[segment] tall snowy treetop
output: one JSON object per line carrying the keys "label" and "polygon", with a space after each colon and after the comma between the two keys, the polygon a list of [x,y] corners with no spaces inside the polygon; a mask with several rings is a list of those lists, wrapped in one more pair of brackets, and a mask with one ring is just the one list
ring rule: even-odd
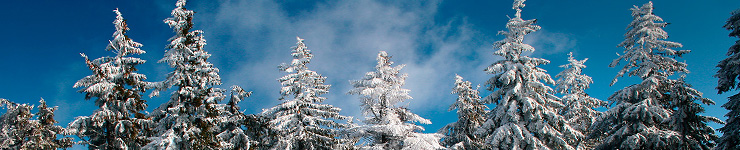
{"label": "tall snowy treetop", "polygon": [[[104,57],[92,60],[89,60],[87,56],[81,53],[81,55],[85,60],[87,65],[94,73],[94,75],[88,76],[75,83],[74,88],[86,87],[79,92],[87,92],[88,94],[86,98],[95,97],[100,97],[95,95],[102,94],[106,95],[114,92],[108,92],[116,86],[112,83],[123,82],[127,82],[123,80],[134,80],[128,82],[130,83],[140,90],[145,90],[143,87],[150,83],[142,81],[146,79],[145,75],[131,72],[136,71],[135,66],[147,62],[141,58],[125,57],[130,54],[142,54],[146,51],[139,49],[143,45],[130,39],[125,33],[129,30],[126,21],[122,16],[118,9],[112,10],[117,16],[113,23],[116,29],[116,30],[112,36],[114,40],[109,40],[109,43],[105,49],[116,53],[116,57]],[[99,96],[102,97],[110,97],[108,96]],[[122,75],[114,75],[116,74],[124,74]]]}
{"label": "tall snowy treetop", "polygon": [[521,10],[522,12],[521,8],[525,7],[525,6],[524,2],[527,0],[515,0],[513,4],[512,10],[513,9],[517,10],[516,11],[515,17],[517,18],[521,18]]}
{"label": "tall snowy treetop", "polygon": [[118,9],[115,9],[114,12],[117,16],[115,21],[113,23],[115,26],[116,30],[113,35],[114,40],[110,41],[108,46],[105,50],[112,50],[121,56],[125,56],[129,54],[142,54],[147,53],[139,48],[144,45],[133,41],[128,38],[125,34],[129,29],[127,25],[126,21],[122,16]]}
{"label": "tall snowy treetop", "polygon": [[535,49],[530,45],[523,43],[524,39],[524,35],[534,32],[540,29],[540,26],[534,25],[537,19],[525,20],[521,19],[521,8],[526,5],[523,4],[524,0],[516,0],[513,4],[513,9],[516,10],[515,18],[511,18],[507,23],[506,27],[509,31],[499,31],[498,34],[505,35],[506,37],[504,40],[497,41],[493,44],[494,48],[500,49],[493,53],[495,54],[504,57],[508,60],[519,60],[522,52],[527,51],[534,51]]}
{"label": "tall snowy treetop", "polygon": [[311,52],[304,43],[304,39],[300,38],[301,37],[296,37],[297,42],[295,47],[292,47],[292,54],[293,59],[290,64],[286,64],[284,63],[277,67],[282,71],[285,71],[289,73],[294,72],[298,72],[307,69],[306,64],[310,63],[310,59],[311,60],[313,56]]}
{"label": "tall snowy treetop", "polygon": [[[186,0],[179,0],[176,3],[177,8],[173,9],[171,13],[172,17],[165,19],[164,22],[170,26],[176,34],[168,40],[171,42],[165,47],[170,50],[166,50],[166,57],[160,60],[159,62],[167,62],[171,67],[175,67],[180,62],[192,61],[197,62],[197,60],[191,60],[200,58],[207,59],[211,55],[201,51],[206,44],[206,40],[203,37],[203,31],[199,30],[190,31],[194,25],[192,21],[195,11],[185,9]],[[186,55],[194,55],[198,57],[191,57]]]}
{"label": "tall snowy treetop", "polygon": [[297,43],[296,42],[297,46],[293,49],[293,53],[292,55],[294,59],[306,59],[306,61],[304,62],[308,63],[313,56],[311,53],[311,50],[308,49],[304,43],[304,39],[300,38],[301,37],[296,37]]}
{"label": "tall snowy treetop", "polygon": [[[193,16],[194,12],[185,8],[184,8],[186,4],[186,0],[178,0],[176,3],[176,8],[170,14],[174,17],[172,18],[168,18],[164,21],[171,27],[172,27],[175,32],[182,31],[184,32],[178,33],[183,35],[188,34],[187,31],[189,31],[192,27],[192,23],[187,19],[192,19],[192,14]],[[191,25],[186,25],[189,24]]]}
{"label": "tall snowy treetop", "polygon": [[313,56],[310,51],[304,43],[304,39],[296,37],[297,45],[291,48],[291,55],[293,59],[290,63],[284,63],[278,66],[279,70],[284,71],[288,74],[278,79],[282,86],[280,90],[281,95],[280,100],[284,100],[292,94],[293,98],[271,108],[263,110],[262,114],[269,119],[269,124],[274,131],[279,132],[279,134],[275,135],[278,140],[271,149],[343,149],[338,147],[344,147],[352,145],[349,140],[341,139],[339,132],[352,125],[339,123],[336,121],[348,119],[348,117],[342,116],[339,113],[342,109],[326,104],[318,104],[327,99],[319,95],[328,93],[331,86],[324,84],[327,78],[314,71],[310,70],[307,66]]}
{"label": "tall snowy treetop", "polygon": [[413,98],[407,94],[411,91],[402,87],[408,75],[400,73],[403,65],[392,67],[391,57],[385,51],[381,51],[377,56],[378,63],[376,67],[376,71],[366,73],[362,80],[356,80],[350,81],[354,88],[347,93],[360,96],[362,111],[366,117],[364,121],[365,125],[354,128],[349,130],[355,131],[349,136],[363,138],[359,144],[362,149],[444,149],[439,143],[441,134],[427,134],[417,133],[424,130],[424,128],[413,123],[431,124],[431,121],[411,112],[410,110],[404,107],[398,107],[396,104]]}
{"label": "tall snowy treetop", "polygon": [[203,31],[200,30],[190,31],[193,26],[192,20],[194,12],[184,8],[186,1],[184,0],[179,0],[176,4],[177,8],[173,9],[171,13],[172,17],[165,19],[164,22],[170,26],[176,34],[168,40],[171,42],[165,47],[170,50],[166,50],[166,57],[160,60],[159,62],[167,62],[172,68],[179,64],[176,62],[184,62],[190,59],[198,59],[193,57],[183,56],[186,55],[203,55],[201,57],[206,58],[210,57],[210,54],[197,52],[195,51],[199,51],[207,44],[203,36]]}
{"label": "tall snowy treetop", "polygon": [[379,117],[376,111],[380,111],[374,107],[388,107],[377,105],[383,101],[384,105],[392,106],[399,102],[403,101],[407,99],[413,99],[408,94],[410,90],[401,88],[405,84],[405,80],[408,74],[400,73],[400,71],[404,66],[403,64],[393,67],[391,66],[394,62],[390,60],[392,56],[390,56],[384,51],[380,51],[377,56],[376,60],[378,61],[375,69],[376,71],[366,73],[362,80],[356,80],[350,81],[354,88],[348,92],[348,94],[357,95],[361,97],[363,103],[362,108],[363,114],[372,114],[376,117]]}
{"label": "tall snowy treetop", "polygon": [[456,75],[455,78],[455,87],[453,87],[452,94],[458,94],[458,101],[454,104],[449,107],[448,111],[470,107],[475,107],[469,104],[458,104],[461,98],[459,97],[469,98],[473,100],[468,100],[472,103],[480,103],[480,98],[478,94],[478,90],[479,86],[477,86],[474,90],[470,81],[464,81],[462,76]]}
{"label": "tall snowy treetop", "polygon": [[462,77],[456,74],[455,79],[455,85],[456,85],[453,89],[452,95],[453,94],[454,94],[462,89],[469,87],[471,87],[471,85],[472,83],[468,81],[464,81]]}
{"label": "tall snowy treetop", "polygon": [[589,59],[587,58],[586,58],[583,60],[578,60],[574,59],[573,54],[571,51],[568,55],[569,55],[568,59],[569,63],[570,64],[562,65],[559,67],[568,68],[572,68],[578,72],[580,73],[582,71],[580,70],[587,67],[583,64]]}
{"label": "tall snowy treetop", "polygon": [[690,50],[677,50],[671,49],[683,47],[681,43],[663,40],[668,38],[668,34],[662,28],[668,25],[663,19],[653,13],[653,6],[652,2],[648,2],[640,7],[636,6],[630,9],[632,12],[633,20],[628,26],[628,30],[625,34],[625,40],[617,46],[625,48],[624,53],[612,62],[609,66],[614,67],[618,65],[621,60],[627,62],[612,81],[611,85],[617,82],[617,78],[622,77],[625,73],[629,76],[639,76],[642,80],[654,75],[661,76],[670,76],[677,72],[681,72],[688,73],[685,63],[677,62],[674,58],[690,52]]}
{"label": "tall snowy treetop", "polygon": [[144,119],[143,111],[146,110],[147,104],[141,98],[140,94],[145,92],[151,83],[144,81],[147,77],[142,74],[136,73],[136,66],[144,63],[146,61],[139,58],[126,56],[133,54],[141,54],[146,52],[139,48],[141,44],[134,41],[125,35],[128,29],[126,22],[121,13],[117,9],[112,11],[117,15],[113,23],[116,29],[106,49],[116,53],[116,57],[110,57],[106,56],[92,60],[85,55],[81,54],[92,73],[92,74],[77,81],[73,87],[77,88],[82,87],[78,92],[85,93],[85,99],[96,97],[95,105],[99,107],[92,115],[78,117],[68,125],[68,134],[77,136],[84,140],[90,149],[140,149],[140,146],[146,144],[147,138],[141,133],[146,131],[150,123],[150,119]]}
{"label": "tall snowy treetop", "polygon": [[[644,5],[640,7],[634,6],[632,6],[634,7],[629,9],[632,11],[632,16],[636,16],[638,17],[644,15],[651,14],[652,16],[653,12],[653,8],[654,9],[652,1],[647,2],[649,3],[642,4]],[[658,20],[659,18],[661,22],[663,20],[658,17]]]}
{"label": "tall snowy treetop", "polygon": [[380,51],[377,58],[376,59],[378,64],[377,67],[386,66],[390,66],[394,63],[393,62],[389,60],[393,57],[391,56],[390,56],[384,51]]}
{"label": "tall snowy treetop", "polygon": [[582,69],[587,67],[583,64],[589,59],[587,58],[580,60],[576,60],[573,55],[571,51],[568,58],[569,63],[564,65],[558,66],[566,69],[560,73],[555,77],[558,78],[556,89],[557,92],[562,93],[579,93],[584,91],[584,90],[589,88],[589,84],[593,83],[591,77],[583,75],[581,75]]}
{"label": "tall snowy treetop", "polygon": [[186,0],[178,0],[176,4],[176,8],[172,10],[171,16],[163,21],[173,29],[175,35],[169,39],[164,56],[159,62],[168,64],[174,70],[167,75],[166,80],[156,83],[150,96],[157,96],[160,91],[173,90],[170,100],[156,108],[150,115],[157,125],[151,138],[152,142],[148,143],[143,149],[214,149],[225,145],[220,145],[220,139],[216,136],[221,132],[218,123],[219,117],[223,117],[223,108],[219,101],[225,99],[224,90],[213,86],[222,84],[218,69],[207,60],[212,55],[205,51],[206,41],[201,30],[193,30],[193,11],[185,9]]}
{"label": "tall snowy treetop", "polygon": [[[149,96],[157,96],[159,92],[173,86],[188,87],[196,87],[203,88],[214,85],[221,85],[221,80],[218,69],[206,60],[212,55],[203,49],[207,44],[205,39],[201,30],[191,30],[193,26],[193,18],[194,12],[184,8],[185,0],[179,0],[176,5],[178,7],[172,10],[171,17],[163,21],[172,28],[175,35],[169,39],[169,43],[166,48],[165,56],[158,61],[161,63],[166,63],[175,70],[169,74],[166,80],[153,85],[155,89]],[[188,77],[194,74],[200,77],[194,78]]]}
{"label": "tall snowy treetop", "polygon": [[[404,73],[405,74],[400,74],[400,72],[399,71],[405,67],[405,64],[401,64],[394,67],[390,67],[395,63],[391,60],[392,56],[388,55],[386,51],[380,51],[378,54],[376,59],[378,64],[377,63],[376,69],[378,73],[372,76],[377,76],[383,80],[386,80],[387,82],[400,83],[397,85],[401,86],[405,85],[405,80],[408,75]],[[404,98],[407,99],[411,99],[410,97],[408,98]],[[400,75],[397,78],[396,75]]]}
{"label": "tall snowy treetop", "polygon": [[181,8],[185,6],[186,4],[186,0],[178,0],[176,3],[176,7]]}
{"label": "tall snowy treetop", "polygon": [[278,79],[278,80],[283,86],[280,92],[282,95],[281,99],[289,95],[294,95],[296,99],[307,100],[314,102],[321,102],[326,98],[318,96],[319,95],[328,93],[329,85],[324,85],[326,77],[323,76],[314,71],[308,69],[307,65],[313,56],[311,52],[304,43],[304,39],[296,37],[297,42],[295,46],[291,48],[291,55],[293,58],[290,63],[283,63],[278,66],[278,70],[287,72],[289,74]]}

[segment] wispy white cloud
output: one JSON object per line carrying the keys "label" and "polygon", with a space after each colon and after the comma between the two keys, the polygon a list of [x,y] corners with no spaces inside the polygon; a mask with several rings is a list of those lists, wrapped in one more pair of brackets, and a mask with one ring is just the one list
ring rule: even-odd
{"label": "wispy white cloud", "polygon": [[[285,74],[277,71],[276,65],[290,61],[290,47],[295,45],[295,36],[302,37],[315,56],[308,67],[328,77],[327,84],[333,84],[325,102],[343,108],[342,114],[358,117],[362,117],[359,110],[359,99],[345,93],[352,88],[348,81],[362,78],[365,73],[373,70],[377,51],[388,51],[392,56],[396,64],[407,64],[406,68],[401,71],[410,74],[405,87],[412,90],[411,94],[414,98],[406,103],[410,108],[426,117],[423,112],[445,111],[455,98],[450,92],[455,74],[459,74],[475,82],[482,84],[488,76],[481,70],[496,59],[491,55],[490,41],[461,17],[440,21],[434,19],[440,1],[408,2],[384,2],[365,0],[358,1],[339,1],[335,3],[321,3],[310,9],[294,14],[289,14],[281,4],[271,1],[226,1],[213,12],[201,12],[197,15],[211,16],[215,19],[206,19],[200,23],[206,33],[209,44],[208,50],[214,55],[211,60],[218,65],[234,69],[222,69],[224,85],[239,85],[254,92],[253,97],[243,103],[248,113],[258,113],[260,109],[272,107],[277,104],[279,85],[276,79]],[[449,122],[435,122],[435,124],[445,124]]]}

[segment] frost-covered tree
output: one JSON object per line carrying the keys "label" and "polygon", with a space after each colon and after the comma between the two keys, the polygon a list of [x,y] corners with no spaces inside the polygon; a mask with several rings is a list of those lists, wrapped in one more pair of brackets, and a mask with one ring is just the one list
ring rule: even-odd
{"label": "frost-covered tree", "polygon": [[31,112],[33,106],[25,104],[17,104],[9,101],[5,99],[0,99],[0,106],[5,106],[7,110],[0,118],[0,148],[5,149],[21,149],[21,146],[26,137],[28,137],[28,131],[33,128],[31,121],[33,115]]}
{"label": "frost-covered tree", "polygon": [[9,101],[5,99],[0,99],[0,106],[5,105],[7,110],[0,118],[0,149],[21,149],[24,142],[26,138],[30,136],[28,132],[33,129],[33,124],[31,119],[34,115],[30,112],[33,108],[33,105],[23,104],[17,104]]}
{"label": "frost-covered tree", "polygon": [[148,130],[152,123],[142,112],[146,109],[147,105],[145,100],[143,100],[141,94],[144,93],[149,82],[145,82],[146,76],[135,72],[137,65],[145,63],[142,59],[127,56],[129,55],[146,53],[140,49],[142,45],[131,40],[126,34],[129,29],[125,20],[117,9],[113,11],[118,15],[113,23],[116,29],[113,35],[113,40],[109,41],[109,44],[106,49],[115,53],[114,57],[103,57],[93,60],[88,59],[87,55],[81,54],[92,73],[92,74],[81,79],[73,86],[76,88],[83,87],[78,91],[85,94],[85,99],[95,98],[95,104],[100,108],[94,111],[92,115],[78,117],[68,125],[69,134],[77,135],[80,139],[84,140],[83,144],[89,145],[88,149],[139,149],[148,143],[144,130]]}
{"label": "frost-covered tree", "polygon": [[702,97],[701,93],[695,90],[681,78],[677,80],[668,78],[677,73],[688,73],[685,63],[679,62],[674,59],[690,52],[689,50],[673,50],[683,46],[679,43],[664,40],[669,36],[662,28],[668,25],[661,18],[653,14],[653,5],[651,1],[639,7],[635,5],[632,11],[633,21],[629,24],[625,39],[619,46],[625,48],[624,54],[611,63],[609,67],[615,67],[622,59],[627,63],[618,73],[612,82],[612,85],[625,74],[629,76],[638,76],[642,81],[638,84],[631,85],[614,93],[609,98],[612,106],[593,126],[594,131],[591,135],[603,142],[596,149],[709,149],[713,147],[716,136],[706,122],[722,122],[713,117],[702,116],[697,114],[705,111],[696,101],[706,104],[714,104],[711,100]]}
{"label": "frost-covered tree", "polygon": [[69,130],[55,124],[59,123],[54,119],[54,112],[58,109],[56,106],[52,107],[48,107],[44,99],[39,100],[40,105],[36,107],[38,111],[35,115],[38,122],[31,132],[31,136],[26,139],[29,141],[23,142],[25,146],[21,146],[25,149],[51,149],[66,148],[71,147],[74,143],[71,137],[65,137],[57,138],[57,135],[63,134],[67,130]]}
{"label": "frost-covered tree", "polygon": [[238,103],[251,95],[251,92],[245,92],[242,88],[238,86],[234,86],[232,89],[231,97],[228,103],[220,105],[220,109],[221,115],[220,113],[219,126],[222,132],[217,135],[221,142],[222,149],[237,150],[246,150],[257,144],[256,141],[249,137],[248,128],[256,128],[258,127],[247,126],[249,121],[250,117],[242,112],[240,110]]}
{"label": "frost-covered tree", "polygon": [[[36,114],[30,113],[34,106],[26,104],[17,104],[5,99],[0,99],[0,107],[5,106],[7,111],[0,117],[0,149],[18,150],[23,149],[47,149],[70,148],[74,143],[71,137],[66,137],[58,138],[57,136],[66,131],[63,127],[55,125],[57,122],[54,118],[54,111],[58,108],[54,107],[48,107],[43,99],[40,100],[40,105],[37,107],[38,111]],[[37,119],[32,119],[35,115]]]}
{"label": "frost-covered tree", "polygon": [[617,82],[618,78],[628,74],[628,76],[637,76],[644,80],[646,80],[657,77],[666,77],[678,72],[688,73],[685,63],[679,62],[671,57],[680,57],[691,50],[674,50],[671,48],[678,48],[683,46],[680,43],[662,40],[668,38],[667,33],[662,28],[668,25],[668,23],[663,22],[662,18],[653,14],[653,5],[651,1],[640,7],[636,6],[631,8],[633,20],[628,26],[628,30],[625,34],[625,40],[618,45],[618,47],[625,47],[624,54],[620,56],[611,63],[609,67],[616,67],[622,59],[627,63],[618,73],[616,77],[612,80],[611,85]]}
{"label": "frost-covered tree", "polygon": [[514,0],[513,7],[516,12],[515,17],[510,19],[506,26],[509,31],[500,31],[499,34],[506,35],[505,39],[495,42],[494,47],[498,49],[494,54],[505,58],[495,62],[485,69],[486,73],[495,75],[486,82],[487,90],[494,92],[483,99],[484,103],[497,105],[489,113],[484,124],[476,131],[492,149],[573,149],[569,140],[582,138],[582,134],[568,125],[566,120],[557,112],[563,105],[558,97],[550,94],[554,91],[543,83],[555,84],[548,73],[543,69],[536,66],[549,63],[549,61],[541,58],[536,58],[522,55],[523,52],[532,52],[536,50],[530,45],[523,43],[524,36],[541,28],[534,24],[537,20],[522,20],[521,15],[524,0]]}
{"label": "frost-covered tree", "polygon": [[201,30],[192,30],[194,12],[185,8],[186,0],[177,0],[175,9],[171,13],[172,17],[163,21],[173,28],[175,35],[169,41],[165,55],[159,62],[164,62],[174,69],[164,80],[153,85],[156,89],[152,92],[152,96],[158,95],[162,91],[175,87],[169,101],[162,104],[150,114],[157,125],[154,131],[154,135],[150,138],[151,142],[146,145],[143,149],[215,149],[220,147],[221,140],[216,136],[221,132],[218,125],[220,112],[218,102],[225,98],[223,90],[212,86],[221,85],[219,70],[206,60],[211,56],[204,49],[206,41]]}
{"label": "frost-covered tree", "polygon": [[[580,60],[575,60],[571,51],[568,58],[569,63],[559,67],[566,68],[556,76],[556,90],[558,93],[565,94],[562,98],[563,103],[565,103],[565,107],[559,113],[567,120],[569,125],[583,134],[586,135],[590,133],[589,127],[593,124],[598,116],[603,113],[593,109],[595,108],[605,106],[606,102],[600,100],[592,97],[585,93],[585,90],[589,88],[589,85],[593,83],[591,77],[582,74],[582,69],[586,67],[584,64],[588,59]],[[574,143],[570,143],[578,149],[589,149],[595,143],[586,141],[583,139],[577,139]]]}
{"label": "frost-covered tree", "polygon": [[[724,116],[728,117],[726,125],[718,130],[723,133],[723,134],[718,143],[717,149],[723,150],[740,149],[740,94],[736,94],[729,97],[729,101],[721,106],[730,111]],[[719,94],[727,92],[731,89],[736,89],[740,86],[740,82],[735,81],[740,77],[740,40],[738,40],[729,49],[727,53],[728,57],[718,63],[717,67],[719,68],[715,77],[719,78],[717,88]],[[732,16],[727,21],[723,27],[731,31],[729,35],[731,37],[735,37],[740,38],[740,9],[739,9],[732,12]]]}
{"label": "frost-covered tree", "polygon": [[469,81],[463,81],[462,77],[456,74],[455,81],[455,86],[452,91],[452,94],[457,94],[458,97],[455,103],[450,106],[449,111],[457,109],[458,121],[449,124],[439,130],[439,132],[445,136],[442,139],[442,145],[451,149],[469,150],[484,149],[486,144],[474,134],[475,130],[483,124],[485,120],[485,115],[487,107],[481,101],[481,96],[480,98],[477,86],[474,90]]}
{"label": "frost-covered tree", "polygon": [[350,125],[336,122],[336,120],[346,120],[350,118],[340,115],[341,109],[328,104],[319,104],[327,98],[319,96],[328,93],[330,86],[323,84],[327,78],[311,70],[307,67],[313,56],[311,52],[303,42],[305,40],[297,37],[297,46],[292,48],[292,55],[293,59],[290,64],[283,63],[277,68],[289,74],[278,79],[282,86],[280,91],[282,100],[288,99],[279,105],[264,110],[262,114],[271,120],[269,124],[279,133],[277,142],[272,149],[294,149],[298,150],[309,149],[343,149],[354,144],[346,140],[339,138],[339,131],[349,127]]}
{"label": "frost-covered tree", "polygon": [[397,106],[397,104],[413,98],[407,94],[411,91],[402,87],[408,74],[401,74],[400,71],[405,65],[400,65],[392,67],[391,57],[385,51],[381,51],[378,55],[377,60],[379,64],[375,67],[376,71],[366,73],[365,77],[360,80],[350,81],[354,88],[347,93],[360,96],[362,112],[366,117],[364,120],[365,125],[359,126],[351,129],[352,136],[361,138],[364,143],[360,143],[361,149],[371,149],[375,150],[388,149],[423,149],[427,150],[432,149],[445,149],[439,143],[441,136],[440,134],[430,134],[418,133],[424,130],[424,128],[413,123],[416,122],[426,124],[432,124],[429,120],[421,117],[411,112],[406,108]]}

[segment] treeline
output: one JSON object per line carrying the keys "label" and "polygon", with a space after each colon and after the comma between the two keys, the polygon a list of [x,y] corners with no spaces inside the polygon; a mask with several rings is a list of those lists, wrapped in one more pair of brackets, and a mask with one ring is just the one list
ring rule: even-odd
{"label": "treeline", "polygon": [[[5,106],[7,110],[0,118],[0,149],[48,149],[69,148],[76,144],[86,145],[90,149],[412,149],[678,149],[740,149],[740,96],[734,94],[723,107],[729,110],[727,123],[715,117],[699,115],[705,111],[702,105],[714,105],[713,101],[704,97],[686,81],[687,64],[678,60],[692,51],[679,49],[684,45],[667,40],[668,34],[662,29],[669,24],[653,13],[653,2],[631,8],[633,20],[628,26],[624,41],[619,44],[625,50],[609,66],[622,68],[612,81],[611,86],[622,76],[639,77],[640,81],[615,92],[605,101],[590,97],[585,91],[594,81],[582,72],[588,59],[578,60],[569,53],[568,64],[560,65],[565,69],[553,78],[543,69],[537,66],[551,63],[545,59],[528,56],[522,53],[535,51],[534,47],[523,43],[525,35],[541,30],[534,19],[528,20],[522,19],[521,13],[525,0],[514,0],[513,7],[515,14],[506,25],[507,30],[498,32],[506,37],[494,43],[494,54],[502,57],[484,70],[492,76],[484,85],[492,94],[482,97],[477,86],[459,76],[455,77],[452,92],[459,97],[448,109],[457,111],[458,120],[445,126],[436,133],[420,133],[425,129],[416,123],[431,124],[428,120],[397,104],[411,99],[410,90],[403,88],[407,75],[402,72],[404,65],[395,65],[388,53],[380,51],[377,56],[377,66],[361,78],[350,82],[354,88],[347,93],[358,96],[361,103],[362,123],[354,123],[352,117],[340,115],[341,108],[323,103],[332,85],[325,84],[326,77],[308,68],[313,55],[300,37],[292,51],[292,60],[277,67],[287,74],[278,80],[282,86],[280,91],[282,103],[257,114],[244,114],[238,104],[253,94],[236,85],[229,90],[215,87],[222,84],[218,69],[208,61],[210,54],[204,50],[206,42],[202,31],[193,29],[193,11],[185,8],[186,0],[178,0],[170,18],[165,20],[175,34],[169,41],[164,57],[157,62],[169,65],[172,70],[164,81],[150,82],[144,74],[137,73],[137,66],[147,61],[134,56],[146,53],[140,44],[125,35],[129,29],[121,13],[116,8],[115,31],[106,49],[117,54],[93,59],[81,54],[92,73],[73,84],[99,107],[91,116],[79,116],[66,127],[55,125],[54,114],[56,107],[48,107],[43,99],[34,114],[34,105],[16,103],[0,98],[0,106]],[[727,58],[719,62],[715,77],[719,78],[717,89],[720,94],[740,87],[740,40],[729,48]],[[171,90],[170,99],[149,113],[145,93],[150,90],[152,97]],[[740,10],[735,10],[724,27],[730,31],[730,37],[740,37]],[[725,124],[719,131],[724,134],[720,138],[707,122]],[[593,110],[599,107],[609,108],[604,112]]]}

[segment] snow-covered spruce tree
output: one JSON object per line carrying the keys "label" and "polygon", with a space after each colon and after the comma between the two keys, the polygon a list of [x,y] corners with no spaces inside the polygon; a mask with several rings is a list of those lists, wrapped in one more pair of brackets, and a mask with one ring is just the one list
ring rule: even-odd
{"label": "snow-covered spruce tree", "polygon": [[509,31],[500,31],[499,34],[506,35],[505,39],[495,42],[494,47],[498,49],[494,54],[505,58],[494,63],[484,70],[489,74],[495,75],[486,82],[487,90],[494,92],[483,99],[484,103],[497,105],[489,113],[484,124],[476,131],[492,149],[573,149],[569,142],[582,138],[582,134],[568,125],[566,120],[556,112],[563,106],[559,98],[551,94],[553,90],[542,82],[554,85],[554,82],[544,69],[536,67],[550,62],[548,60],[526,56],[522,56],[522,52],[527,51],[531,52],[535,50],[532,46],[522,43],[525,35],[540,29],[540,27],[534,24],[537,20],[521,20],[521,10],[524,0],[515,0],[513,7],[516,12],[515,17],[510,19],[506,26]]}
{"label": "snow-covered spruce tree", "polygon": [[52,107],[48,107],[44,99],[39,100],[40,105],[37,107],[38,111],[35,115],[37,118],[38,123],[36,127],[33,128],[31,136],[27,139],[29,140],[24,143],[23,149],[50,149],[67,148],[71,147],[74,143],[71,137],[63,137],[58,140],[57,135],[62,134],[68,129],[62,127],[54,124],[58,123],[54,118],[54,112],[58,109],[56,106]]}
{"label": "snow-covered spruce tree", "polygon": [[144,130],[149,129],[152,123],[142,112],[146,109],[147,105],[145,100],[143,100],[141,94],[144,93],[149,82],[145,82],[146,76],[142,74],[136,73],[136,65],[146,63],[141,59],[127,56],[133,54],[142,54],[146,52],[140,49],[141,44],[133,41],[125,34],[129,29],[125,20],[117,9],[113,11],[118,15],[113,23],[116,29],[113,35],[114,39],[110,41],[106,50],[113,51],[117,55],[113,57],[103,57],[93,60],[89,60],[87,56],[82,54],[92,74],[81,79],[73,86],[76,88],[83,87],[78,91],[85,94],[85,98],[88,99],[95,97],[95,103],[99,108],[90,116],[84,116],[78,117],[68,125],[69,134],[77,135],[80,139],[84,140],[83,144],[89,145],[89,149],[139,149],[149,142],[146,138]]}
{"label": "snow-covered spruce tree", "polygon": [[469,81],[463,81],[462,77],[456,74],[455,81],[455,86],[452,91],[452,94],[457,94],[458,97],[455,103],[450,106],[449,111],[457,109],[458,121],[449,124],[439,130],[439,133],[443,134],[442,145],[451,149],[468,150],[485,149],[486,144],[474,134],[475,130],[483,124],[485,120],[485,115],[487,107],[481,101],[481,96],[480,98],[477,86],[474,90]]}
{"label": "snow-covered spruce tree", "polygon": [[381,51],[378,55],[377,59],[378,63],[374,72],[368,72],[362,80],[350,81],[354,88],[347,93],[360,96],[362,111],[366,117],[364,121],[365,125],[360,126],[350,129],[353,137],[362,138],[361,149],[371,149],[375,150],[388,149],[407,149],[411,150],[422,149],[428,150],[433,149],[445,149],[439,143],[442,134],[428,134],[420,133],[424,128],[412,122],[427,124],[432,122],[411,112],[407,108],[395,106],[400,103],[413,98],[407,94],[410,90],[401,88],[405,83],[406,75],[399,72],[405,65],[399,65],[395,67],[390,67],[393,63],[390,59],[391,57],[385,51]]}
{"label": "snow-covered spruce tree", "polygon": [[277,142],[272,149],[294,149],[298,150],[309,149],[344,149],[352,146],[355,143],[349,143],[345,140],[340,138],[338,133],[351,125],[347,124],[338,123],[334,120],[346,120],[350,118],[338,114],[341,109],[327,104],[319,104],[327,98],[319,96],[328,93],[330,86],[324,84],[326,78],[314,71],[308,69],[307,65],[309,64],[313,56],[301,38],[297,37],[297,46],[292,48],[292,54],[293,60],[288,64],[284,63],[279,66],[279,70],[289,74],[278,79],[282,86],[280,91],[282,100],[289,99],[284,102],[271,108],[264,110],[262,114],[271,120],[270,125],[279,133]]}
{"label": "snow-covered spruce tree", "polygon": [[[728,117],[727,123],[724,127],[717,129],[724,134],[719,140],[717,149],[722,150],[740,149],[740,94],[736,94],[729,97],[729,101],[721,106],[730,111],[724,116]],[[727,92],[731,89],[736,89],[740,86],[740,82],[735,81],[740,77],[740,58],[740,39],[735,44],[730,47],[727,53],[728,57],[718,63],[717,67],[719,68],[715,77],[719,78],[717,88],[719,94]],[[731,37],[735,37],[740,38],[740,9],[739,9],[732,12],[732,16],[727,21],[723,27],[731,31],[729,35]]]}
{"label": "snow-covered spruce tree", "polygon": [[[17,104],[4,99],[0,99],[0,106],[5,105],[7,112],[0,116],[0,149],[18,150],[21,149],[47,149],[70,148],[74,143],[71,137],[56,138],[59,135],[66,131],[63,127],[55,125],[58,122],[53,118],[56,107],[47,107],[46,103],[42,98],[36,114],[30,113],[34,106],[26,104]],[[37,116],[35,120],[32,120],[33,116]]]}
{"label": "snow-covered spruce tree", "polygon": [[222,114],[219,115],[219,124],[221,131],[221,133],[217,135],[221,142],[222,149],[237,150],[246,150],[253,146],[257,144],[256,141],[252,140],[249,136],[245,128],[257,128],[250,126],[245,126],[249,120],[249,116],[240,111],[238,103],[251,95],[251,92],[244,91],[241,87],[237,86],[233,86],[231,93],[231,97],[228,103],[219,105],[221,110],[220,111]]}
{"label": "snow-covered spruce tree", "polygon": [[172,16],[164,21],[172,28],[176,35],[171,38],[164,56],[159,62],[164,62],[174,69],[164,80],[153,85],[155,89],[152,93],[152,97],[158,95],[162,91],[175,87],[169,101],[162,104],[150,114],[157,125],[154,131],[154,135],[150,138],[151,142],[142,149],[216,149],[220,147],[221,140],[217,136],[220,132],[218,125],[220,112],[218,102],[225,98],[223,90],[212,86],[221,85],[221,80],[217,70],[207,59],[211,56],[204,49],[206,41],[201,30],[191,30],[193,26],[192,20],[194,12],[185,8],[186,0],[177,0],[175,9],[171,12]]}
{"label": "snow-covered spruce tree", "polygon": [[[607,105],[607,103],[598,99],[589,96],[584,90],[589,88],[589,85],[593,83],[591,77],[582,74],[582,69],[586,67],[584,64],[588,59],[580,60],[575,60],[571,51],[568,58],[569,63],[559,67],[566,68],[556,76],[556,90],[558,93],[565,94],[561,99],[565,103],[565,107],[559,113],[567,120],[569,125],[583,134],[586,135],[590,133],[589,127],[595,122],[596,118],[603,113],[593,109],[595,108]],[[578,149],[590,149],[595,144],[594,141],[586,141],[582,139],[570,144]]]}
{"label": "snow-covered spruce tree", "polygon": [[611,63],[609,67],[615,67],[622,59],[627,63],[618,73],[612,82],[612,86],[624,74],[641,77],[641,83],[628,86],[616,92],[609,97],[612,107],[591,127],[594,131],[591,136],[603,142],[596,149],[712,149],[716,136],[706,122],[721,122],[717,118],[697,115],[705,110],[696,101],[706,104],[714,104],[711,100],[702,97],[700,92],[693,89],[683,81],[683,77],[677,80],[669,79],[669,77],[677,73],[687,73],[686,64],[673,59],[691,51],[688,50],[674,50],[673,48],[683,47],[680,43],[665,41],[668,35],[662,28],[667,25],[661,18],[653,14],[653,6],[651,1],[640,7],[635,6],[631,9],[634,20],[629,24],[625,39],[619,46],[625,48],[624,54]]}

